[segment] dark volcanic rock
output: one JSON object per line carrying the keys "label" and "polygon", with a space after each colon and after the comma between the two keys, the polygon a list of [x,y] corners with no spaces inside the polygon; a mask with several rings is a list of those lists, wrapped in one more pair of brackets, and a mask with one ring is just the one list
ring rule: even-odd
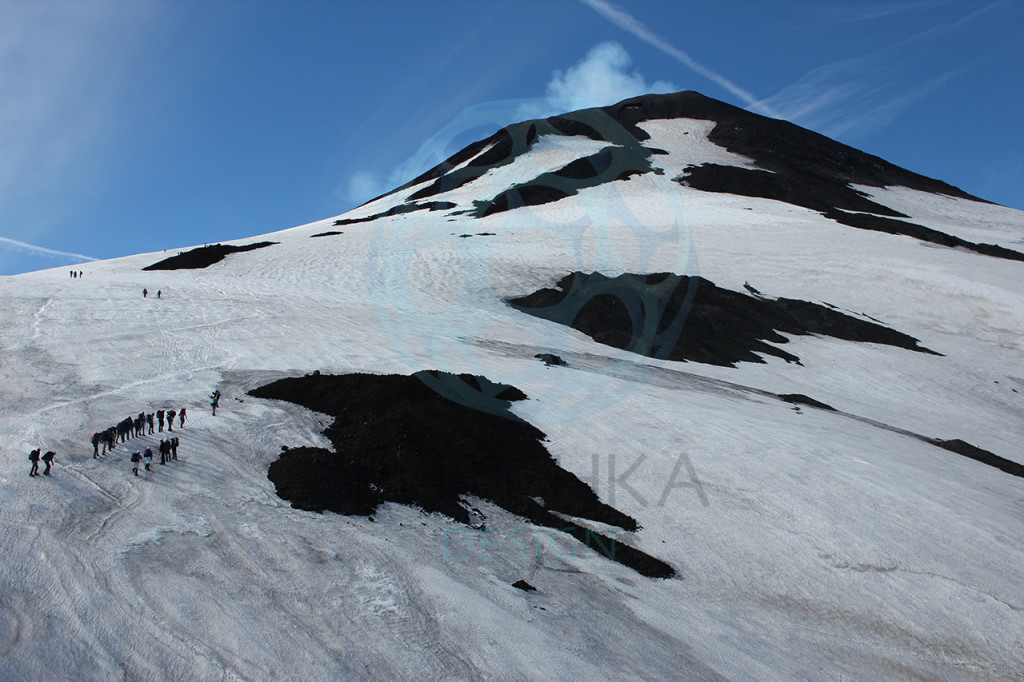
{"label": "dark volcanic rock", "polygon": [[1024,477],[1024,465],[1001,457],[981,448],[975,446],[960,439],[947,440],[933,439],[926,439],[938,446],[961,455],[988,465],[1015,476]]}
{"label": "dark volcanic rock", "polygon": [[837,209],[830,209],[824,213],[825,216],[843,224],[863,229],[909,236],[920,240],[945,246],[965,248],[985,255],[1019,261],[1024,261],[1024,253],[1019,252],[996,245],[975,243],[910,222],[861,213],[850,213]]}
{"label": "dark volcanic rock", "polygon": [[537,591],[537,588],[536,588],[524,580],[519,580],[512,584],[512,587],[519,589],[526,592]]}
{"label": "dark volcanic rock", "polygon": [[789,362],[799,362],[799,358],[773,345],[789,342],[783,334],[818,334],[846,340],[886,344],[920,352],[938,354],[920,346],[916,339],[882,325],[853,317],[819,304],[793,299],[771,299],[761,296],[756,297],[718,287],[706,279],[672,274],[626,275],[610,278],[599,273],[586,274],[578,272],[560,279],[556,289],[543,289],[523,297],[509,300],[510,305],[524,312],[570,326],[607,345],[658,358],[695,361],[732,367],[738,362],[765,362],[757,353],[773,355]]}
{"label": "dark volcanic rock", "polygon": [[373,221],[383,217],[388,217],[411,213],[418,211],[434,211],[451,209],[456,207],[456,203],[448,202],[439,201],[420,204],[414,203],[408,203],[400,204],[382,212],[361,218],[337,219],[333,225],[340,226]]}
{"label": "dark volcanic rock", "polygon": [[328,231],[311,235],[310,236],[311,238],[331,236],[335,236],[344,234],[343,232],[337,231]]}
{"label": "dark volcanic rock", "polygon": [[834,407],[811,398],[803,394],[780,394],[779,397],[782,401],[792,404],[799,405],[805,405],[830,411],[835,411]]}
{"label": "dark volcanic rock", "polygon": [[636,123],[658,119],[689,118],[714,121],[716,125],[710,134],[710,140],[730,151],[753,159],[758,167],[786,176],[816,177],[825,181],[878,187],[903,186],[923,191],[978,201],[983,201],[949,184],[917,174],[789,122],[759,115],[691,91],[663,95],[642,95],[602,109],[641,140],[650,138]]}
{"label": "dark volcanic rock", "polygon": [[559,516],[581,517],[635,532],[636,520],[601,502],[590,487],[559,466],[543,446],[544,434],[509,411],[510,401],[526,399],[520,390],[480,377],[421,371],[413,376],[355,374],[342,376],[314,375],[277,381],[249,392],[255,397],[287,400],[336,418],[324,432],[334,445],[334,451],[309,447],[289,448],[271,466],[268,473],[280,496],[297,508],[368,516],[385,501],[418,506],[428,512],[439,512],[465,524],[471,520],[462,498],[472,496],[487,499],[537,525],[557,529],[648,577],[672,577],[676,572],[664,562]]}
{"label": "dark volcanic rock", "polygon": [[264,248],[278,243],[266,241],[240,246],[236,246],[216,244],[202,247],[181,253],[143,268],[144,271],[189,269],[203,269],[220,261],[230,254]]}

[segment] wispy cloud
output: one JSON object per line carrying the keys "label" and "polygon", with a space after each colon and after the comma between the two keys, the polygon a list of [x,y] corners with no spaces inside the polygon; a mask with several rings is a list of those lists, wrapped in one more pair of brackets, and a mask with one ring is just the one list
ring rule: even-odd
{"label": "wispy cloud", "polygon": [[79,254],[51,249],[4,237],[0,237],[0,248],[8,250],[12,250],[32,253],[32,254],[64,259],[68,258],[81,261],[95,261],[99,259]]}
{"label": "wispy cloud", "polygon": [[[996,1],[955,21],[940,23],[881,49],[816,68],[763,102],[790,120],[835,137],[855,138],[871,134],[890,123],[909,107],[954,80],[994,59],[1009,46],[994,45],[987,52],[967,60],[957,58],[950,44],[958,32],[1006,3]],[[887,6],[887,14],[903,11],[933,9],[948,2],[926,2]],[[873,19],[884,16],[877,7]]]}
{"label": "wispy cloud", "polygon": [[615,25],[675,59],[695,72],[725,89],[751,108],[769,116],[778,117],[777,113],[767,104],[750,92],[737,85],[721,74],[693,59],[689,54],[673,45],[653,32],[650,28],[619,7],[605,0],[579,0],[599,13]]}
{"label": "wispy cloud", "polygon": [[[0,198],[0,230],[12,237],[34,241],[52,226],[52,217],[71,209],[60,204],[69,198],[69,185],[82,186],[97,175],[105,160],[98,151],[109,133],[117,128],[117,99],[122,95],[123,69],[130,68],[132,52],[159,8],[153,3],[125,3],[112,0],[93,0],[79,3],[21,2],[0,2]],[[28,244],[17,239],[7,239],[7,244]]]}

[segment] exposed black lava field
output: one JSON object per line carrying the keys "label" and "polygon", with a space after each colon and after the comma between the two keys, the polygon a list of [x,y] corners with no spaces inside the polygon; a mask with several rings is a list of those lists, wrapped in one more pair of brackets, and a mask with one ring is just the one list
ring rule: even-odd
{"label": "exposed black lava field", "polygon": [[555,286],[507,302],[523,312],[575,328],[601,343],[651,357],[735,367],[738,362],[765,362],[760,354],[772,355],[790,362],[800,362],[799,358],[775,345],[789,342],[783,334],[817,334],[852,341],[878,343],[936,355],[910,336],[876,323],[854,317],[823,305],[801,300],[749,295],[721,288],[704,278],[662,273],[647,275],[626,274],[611,278],[602,274],[575,272],[561,279]]}
{"label": "exposed black lava field", "polygon": [[677,575],[673,567],[620,541],[585,528],[566,517],[588,519],[629,531],[638,530],[637,521],[601,501],[590,487],[559,466],[543,445],[544,434],[509,411],[510,402],[527,398],[520,390],[479,377],[422,371],[411,376],[355,374],[337,376],[314,374],[276,381],[249,392],[254,397],[289,401],[335,418],[325,432],[335,450],[303,446],[285,449],[267,472],[279,495],[298,509],[370,516],[384,501],[416,506],[427,512],[439,512],[467,525],[471,520],[464,497],[473,496],[487,500],[535,524],[564,532],[591,548],[647,577],[668,578]]}

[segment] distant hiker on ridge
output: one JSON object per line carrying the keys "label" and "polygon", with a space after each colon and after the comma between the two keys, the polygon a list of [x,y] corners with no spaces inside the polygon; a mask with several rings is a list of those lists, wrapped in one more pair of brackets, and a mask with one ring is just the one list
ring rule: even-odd
{"label": "distant hiker on ridge", "polygon": [[30,452],[28,459],[32,462],[32,466],[30,472],[30,477],[35,476],[39,474],[39,469],[40,449],[35,449]]}

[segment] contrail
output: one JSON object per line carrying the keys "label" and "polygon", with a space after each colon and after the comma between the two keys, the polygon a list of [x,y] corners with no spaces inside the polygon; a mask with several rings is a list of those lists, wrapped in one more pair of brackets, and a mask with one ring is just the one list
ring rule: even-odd
{"label": "contrail", "polygon": [[763,114],[777,118],[782,118],[779,114],[761,102],[755,95],[733,83],[725,77],[694,60],[685,52],[675,47],[655,34],[645,25],[624,11],[606,0],[579,0],[602,15],[612,23],[672,57],[700,75],[719,85],[746,103],[749,108],[758,110]]}
{"label": "contrail", "polygon": [[68,257],[86,261],[95,261],[99,259],[84,255],[50,249],[3,237],[0,237],[0,246],[28,251],[46,256],[59,257]]}

